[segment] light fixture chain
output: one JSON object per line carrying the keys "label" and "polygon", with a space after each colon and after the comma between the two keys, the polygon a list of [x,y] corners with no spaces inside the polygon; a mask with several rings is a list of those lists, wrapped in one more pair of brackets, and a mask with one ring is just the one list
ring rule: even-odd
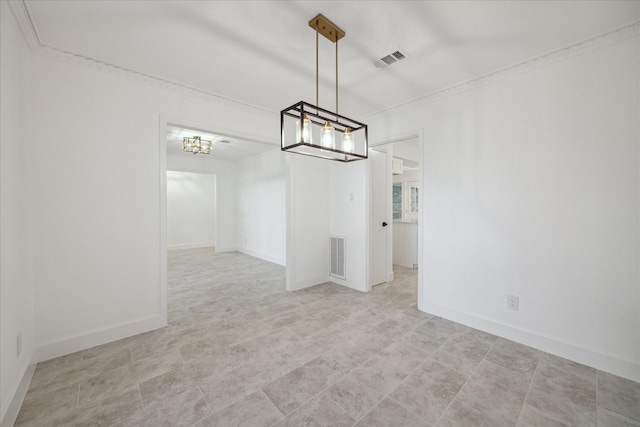
{"label": "light fixture chain", "polygon": [[335,43],[336,47],[336,61],[335,59],[336,67],[336,119],[338,122],[338,112],[339,114],[338,107],[338,42],[337,38]]}

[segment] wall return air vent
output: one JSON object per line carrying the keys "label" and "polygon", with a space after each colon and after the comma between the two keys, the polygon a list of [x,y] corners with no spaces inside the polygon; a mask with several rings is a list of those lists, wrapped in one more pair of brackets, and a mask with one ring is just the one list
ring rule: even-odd
{"label": "wall return air vent", "polygon": [[345,257],[345,245],[346,239],[342,236],[335,236],[331,235],[330,238],[330,276],[336,277],[341,279],[346,280],[346,273],[345,268],[346,264]]}
{"label": "wall return air vent", "polygon": [[400,61],[404,59],[409,55],[403,50],[399,49],[375,61],[374,63],[377,68],[385,68]]}

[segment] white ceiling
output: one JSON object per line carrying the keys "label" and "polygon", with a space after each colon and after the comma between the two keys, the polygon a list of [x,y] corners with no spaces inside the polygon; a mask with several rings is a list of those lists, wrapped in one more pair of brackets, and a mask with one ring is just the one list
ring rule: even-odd
{"label": "white ceiling", "polygon": [[[343,29],[347,35],[339,43],[340,113],[360,120],[368,115],[570,45],[640,20],[640,1],[266,1],[86,1],[24,0],[41,44],[174,82],[277,112],[301,100],[315,104],[315,32],[307,24],[317,13],[322,13]],[[335,106],[335,53],[333,44],[320,37],[320,106],[333,110]],[[407,52],[408,58],[385,69],[376,68],[373,62],[399,48]]]}

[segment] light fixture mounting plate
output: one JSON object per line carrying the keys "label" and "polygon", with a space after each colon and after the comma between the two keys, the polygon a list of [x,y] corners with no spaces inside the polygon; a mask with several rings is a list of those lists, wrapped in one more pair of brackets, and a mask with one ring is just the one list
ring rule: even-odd
{"label": "light fixture mounting plate", "polygon": [[315,30],[317,29],[317,31],[332,42],[335,43],[339,40],[344,37],[346,33],[322,14],[319,14],[315,17],[309,21],[309,26]]}

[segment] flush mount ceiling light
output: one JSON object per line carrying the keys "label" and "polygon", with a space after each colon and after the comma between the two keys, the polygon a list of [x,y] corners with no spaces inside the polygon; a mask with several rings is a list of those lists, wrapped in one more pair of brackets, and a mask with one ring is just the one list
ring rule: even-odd
{"label": "flush mount ceiling light", "polygon": [[[281,150],[316,157],[345,162],[366,159],[368,155],[368,132],[367,125],[338,114],[338,40],[345,36],[345,32],[321,14],[309,21],[309,26],[316,30],[316,105],[301,101],[286,109],[281,111]],[[336,106],[335,113],[319,107],[318,96],[318,47],[319,33],[336,45]],[[336,140],[336,133],[340,136]]]}
{"label": "flush mount ceiling light", "polygon": [[214,141],[208,140],[204,140],[199,136],[195,136],[191,137],[183,137],[182,148],[184,152],[189,152],[194,154],[210,154],[213,142]]}

